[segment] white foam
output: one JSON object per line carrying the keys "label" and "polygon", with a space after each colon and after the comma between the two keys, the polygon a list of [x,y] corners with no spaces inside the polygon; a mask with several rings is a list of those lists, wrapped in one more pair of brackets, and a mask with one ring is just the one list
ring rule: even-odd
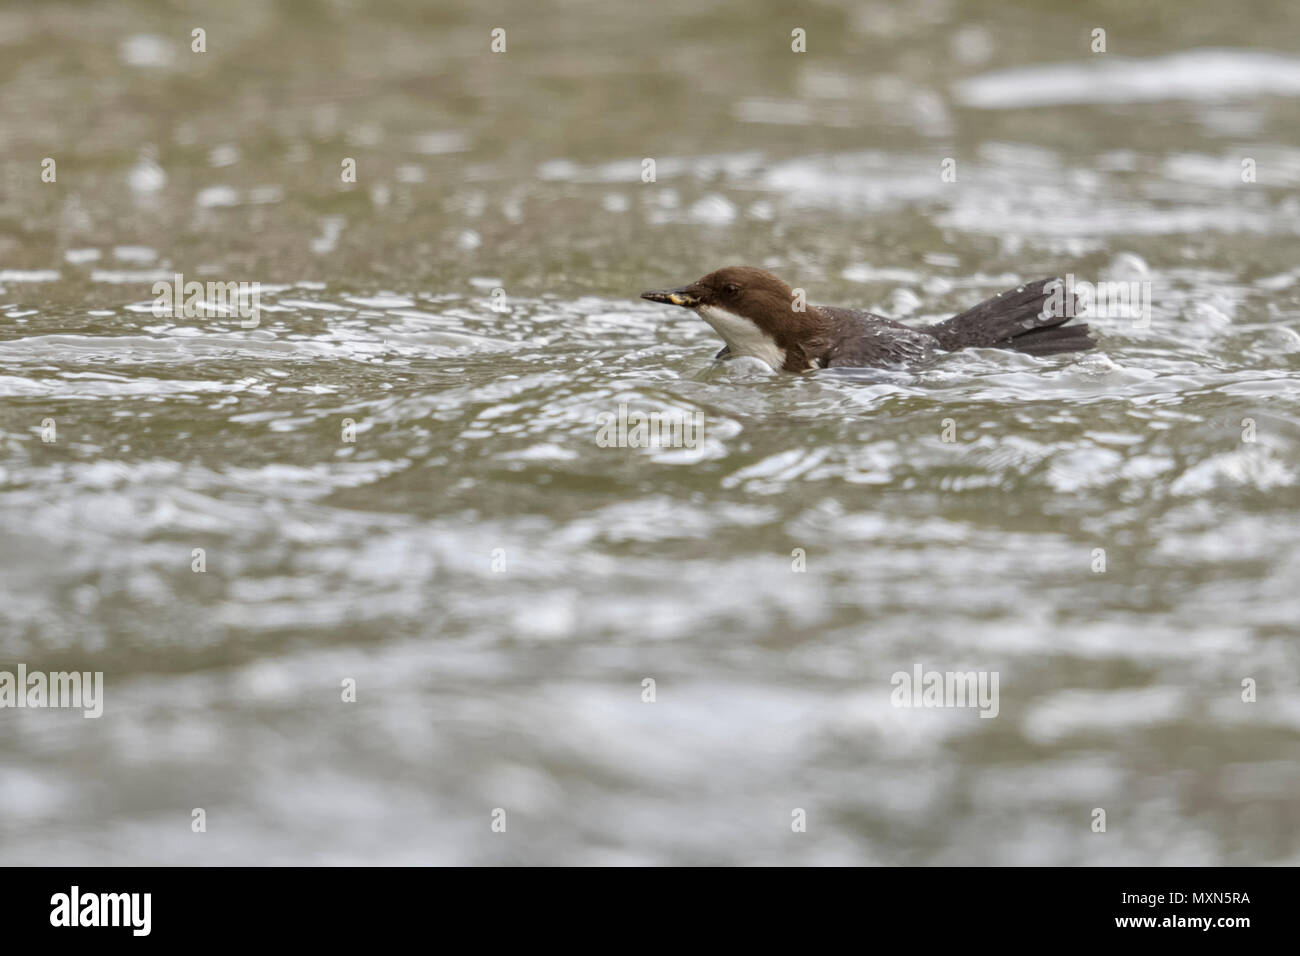
{"label": "white foam", "polygon": [[958,82],[953,90],[957,99],[966,106],[985,109],[1006,109],[1048,105],[1153,102],[1178,99],[1211,102],[1267,95],[1300,96],[1300,58],[1255,50],[1198,49],[1155,58],[1140,59],[1101,55],[1092,60],[1061,64],[1048,64],[987,73]]}

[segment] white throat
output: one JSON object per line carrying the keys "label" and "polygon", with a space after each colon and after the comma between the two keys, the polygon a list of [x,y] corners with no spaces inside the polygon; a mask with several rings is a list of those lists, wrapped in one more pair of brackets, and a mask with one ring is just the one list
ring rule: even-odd
{"label": "white throat", "polygon": [[710,325],[726,343],[733,357],[747,356],[759,359],[778,371],[783,368],[786,358],[786,352],[752,320],[716,306],[702,305],[696,309],[698,315]]}

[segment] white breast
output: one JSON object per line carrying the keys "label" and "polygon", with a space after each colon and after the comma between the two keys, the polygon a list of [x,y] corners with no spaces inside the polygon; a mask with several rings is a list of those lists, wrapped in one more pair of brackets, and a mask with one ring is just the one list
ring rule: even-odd
{"label": "white breast", "polygon": [[749,319],[716,306],[702,305],[696,311],[723,339],[729,347],[732,357],[746,356],[760,359],[778,371],[782,368],[786,359],[785,350],[779,347],[770,336]]}

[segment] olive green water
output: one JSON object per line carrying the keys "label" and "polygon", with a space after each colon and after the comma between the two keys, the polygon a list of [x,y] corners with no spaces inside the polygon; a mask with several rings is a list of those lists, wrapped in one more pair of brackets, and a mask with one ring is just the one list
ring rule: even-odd
{"label": "olive green water", "polygon": [[[148,4],[105,1],[0,8],[0,669],[103,671],[104,716],[54,709],[0,709],[0,863],[1296,864],[1300,852],[1300,8],[1283,4],[971,3],[307,3]],[[1151,322],[1101,316],[1097,353],[1044,360],[991,351],[952,355],[923,370],[778,376],[710,361],[720,342],[695,316],[636,298],[731,262],[767,266],[818,300],[933,321],[1016,283],[1052,273],[1150,283]],[[999,712],[893,707],[892,674],[923,670],[997,672]],[[154,281],[261,282],[260,319],[154,314]],[[704,414],[703,441],[693,448],[602,448],[598,423],[619,408]]]}

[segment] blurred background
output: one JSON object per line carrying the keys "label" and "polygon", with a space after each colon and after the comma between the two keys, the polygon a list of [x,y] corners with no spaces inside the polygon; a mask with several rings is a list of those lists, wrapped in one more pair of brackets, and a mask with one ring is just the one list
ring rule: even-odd
{"label": "blurred background", "polygon": [[[1275,864],[1300,862],[1300,477],[1300,7],[1278,3],[978,2],[312,2],[132,3],[5,3],[0,28],[0,669],[104,671],[104,717],[59,710],[0,710],[0,864]],[[1101,317],[1097,352],[1046,359],[996,352],[951,354],[924,370],[776,376],[710,362],[721,342],[695,316],[636,298],[736,262],[768,267],[818,301],[933,322],[1016,283],[1054,273],[1151,283],[1151,324]],[[891,674],[923,668],[1000,673],[1000,715],[891,707]],[[180,272],[188,280],[262,282],[262,321],[154,316],[152,284]],[[619,406],[704,413],[705,441],[696,449],[598,447],[598,417]]]}

